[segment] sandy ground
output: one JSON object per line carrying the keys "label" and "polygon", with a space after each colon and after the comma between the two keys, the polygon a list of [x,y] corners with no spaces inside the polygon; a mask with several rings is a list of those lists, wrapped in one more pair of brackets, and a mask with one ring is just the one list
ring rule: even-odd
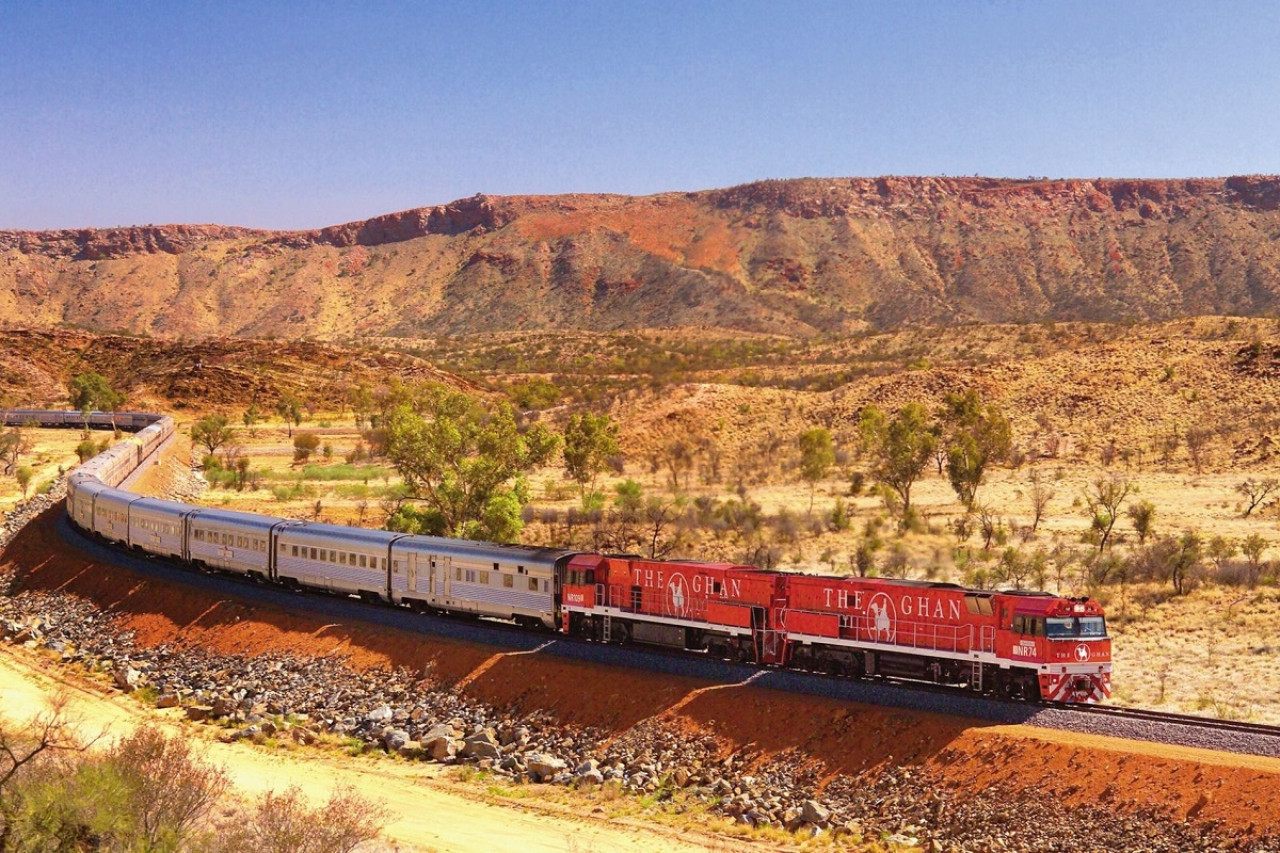
{"label": "sandy ground", "polygon": [[351,785],[364,796],[384,802],[392,816],[384,835],[397,849],[492,853],[511,850],[526,853],[561,853],[565,851],[634,851],[638,853],[687,853],[746,849],[741,843],[629,822],[605,820],[534,800],[514,804],[489,797],[472,787],[450,782],[439,768],[383,760],[365,761],[341,760],[313,750],[282,754],[240,744],[226,744],[210,739],[208,732],[161,712],[149,711],[130,699],[62,671],[30,653],[0,645],[0,713],[11,723],[20,723],[46,708],[52,696],[66,697],[66,714],[85,736],[106,732],[102,744],[150,720],[183,737],[200,739],[207,759],[226,768],[239,794],[250,796],[295,785],[314,803],[323,802],[338,785]]}

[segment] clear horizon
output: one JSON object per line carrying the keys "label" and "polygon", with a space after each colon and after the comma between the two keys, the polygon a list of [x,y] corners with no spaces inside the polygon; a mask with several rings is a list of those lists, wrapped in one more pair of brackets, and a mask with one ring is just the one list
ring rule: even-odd
{"label": "clear horizon", "polygon": [[672,3],[603,5],[539,2],[485,6],[394,4],[342,7],[224,3],[212,8],[79,2],[50,5],[17,0],[0,11],[0,228],[29,230],[197,223],[287,230],[317,228],[472,196],[594,192],[636,195],[725,187],[770,178],[911,176],[1177,179],[1280,172],[1280,60],[1271,48],[1280,34],[1280,7],[1268,4],[931,2],[882,4]]}

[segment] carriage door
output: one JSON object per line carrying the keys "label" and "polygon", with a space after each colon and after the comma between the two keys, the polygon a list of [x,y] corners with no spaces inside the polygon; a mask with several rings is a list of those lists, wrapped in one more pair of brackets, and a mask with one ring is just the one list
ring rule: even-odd
{"label": "carriage door", "polygon": [[411,550],[407,552],[407,591],[412,593],[417,591],[417,553]]}

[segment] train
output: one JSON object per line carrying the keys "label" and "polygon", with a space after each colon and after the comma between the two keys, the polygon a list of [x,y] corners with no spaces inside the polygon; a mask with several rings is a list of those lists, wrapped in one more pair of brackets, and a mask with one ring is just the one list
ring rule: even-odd
{"label": "train", "polygon": [[218,509],[146,497],[120,487],[176,429],[172,417],[139,413],[83,413],[27,409],[0,413],[0,422],[136,430],[72,471],[67,480],[67,516],[77,528],[114,545],[155,557],[298,589],[323,591],[426,613],[486,617],[602,643],[640,643],[723,657],[752,665],[818,671],[835,677],[890,679],[937,684],[1013,700],[1097,704],[1111,693],[1111,650],[1104,611],[1096,600],[1034,591],[973,589],[942,582],[792,573],[722,562],[648,559],[636,556],[413,535]]}

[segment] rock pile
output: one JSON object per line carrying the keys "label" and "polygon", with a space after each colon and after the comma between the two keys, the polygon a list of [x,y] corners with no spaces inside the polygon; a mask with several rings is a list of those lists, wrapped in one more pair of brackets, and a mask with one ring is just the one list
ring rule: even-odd
{"label": "rock pile", "polygon": [[38,494],[19,504],[11,511],[3,513],[3,524],[0,524],[0,549],[3,549],[18,531],[46,510],[66,497],[66,485],[64,476],[59,476],[44,493]]}

